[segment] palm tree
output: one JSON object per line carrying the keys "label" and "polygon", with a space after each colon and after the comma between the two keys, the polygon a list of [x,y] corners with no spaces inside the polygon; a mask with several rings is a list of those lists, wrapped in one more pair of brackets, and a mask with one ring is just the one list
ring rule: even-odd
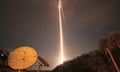
{"label": "palm tree", "polygon": [[114,32],[111,32],[109,36],[108,37],[109,43],[109,47],[106,48],[106,50],[112,61],[112,62],[114,65],[117,71],[118,72],[120,72],[120,70],[115,60],[113,55],[112,54],[111,50],[115,49],[116,48],[120,48],[120,32],[118,31]]}
{"label": "palm tree", "polygon": [[[111,45],[112,43],[109,42],[113,42],[113,39],[117,39],[115,38],[116,37],[116,35],[115,36],[113,35],[113,32],[112,35],[110,35],[112,38],[108,38],[106,37],[106,38],[103,38],[99,40],[99,50],[101,50],[104,51],[107,54],[107,56],[109,56],[110,59],[110,58],[115,68],[116,68],[117,72],[120,72],[120,70],[110,50],[111,47],[110,46],[114,47]],[[112,40],[112,41],[109,41]],[[116,44],[114,45],[115,46]],[[114,37],[113,36],[114,36]],[[114,44],[114,43],[113,43]]]}
{"label": "palm tree", "polygon": [[112,54],[109,48],[106,48],[106,50],[108,54],[109,55],[112,62],[117,71],[118,72],[120,72],[120,70]]}

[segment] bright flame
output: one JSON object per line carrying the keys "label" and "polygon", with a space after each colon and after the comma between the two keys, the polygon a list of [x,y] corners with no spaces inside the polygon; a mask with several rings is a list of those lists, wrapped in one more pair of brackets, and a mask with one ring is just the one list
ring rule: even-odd
{"label": "bright flame", "polygon": [[62,65],[64,61],[64,57],[63,46],[63,33],[62,22],[61,9],[62,7],[61,0],[59,0],[58,8],[59,10],[59,21],[60,33],[60,48],[61,50],[60,51],[61,55],[60,53],[61,57],[61,63]]}

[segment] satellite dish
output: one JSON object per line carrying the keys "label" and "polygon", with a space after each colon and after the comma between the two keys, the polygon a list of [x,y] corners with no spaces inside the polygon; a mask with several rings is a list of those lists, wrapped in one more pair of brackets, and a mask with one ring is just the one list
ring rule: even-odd
{"label": "satellite dish", "polygon": [[35,63],[38,57],[38,55],[35,49],[29,46],[23,46],[19,47],[16,49],[10,52],[8,59],[8,65],[12,68],[16,70],[19,70],[26,69],[31,66]]}

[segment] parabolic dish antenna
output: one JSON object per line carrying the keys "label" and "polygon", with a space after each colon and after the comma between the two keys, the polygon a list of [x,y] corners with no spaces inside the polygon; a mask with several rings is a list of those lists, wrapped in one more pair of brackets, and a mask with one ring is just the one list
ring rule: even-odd
{"label": "parabolic dish antenna", "polygon": [[38,55],[35,49],[29,46],[23,46],[19,47],[14,50],[10,52],[8,59],[8,65],[12,68],[16,70],[19,70],[26,69],[31,66],[35,63],[38,57]]}

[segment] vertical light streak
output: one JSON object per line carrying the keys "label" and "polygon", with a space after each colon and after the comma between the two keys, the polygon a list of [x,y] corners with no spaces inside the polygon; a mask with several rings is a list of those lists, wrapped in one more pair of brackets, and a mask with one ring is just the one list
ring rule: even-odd
{"label": "vertical light streak", "polygon": [[59,21],[60,33],[60,51],[61,55],[60,53],[61,57],[61,63],[62,65],[64,61],[64,57],[63,46],[64,48],[63,43],[63,33],[62,20],[62,16],[61,11],[62,5],[61,0],[59,0],[58,6],[59,14]]}

